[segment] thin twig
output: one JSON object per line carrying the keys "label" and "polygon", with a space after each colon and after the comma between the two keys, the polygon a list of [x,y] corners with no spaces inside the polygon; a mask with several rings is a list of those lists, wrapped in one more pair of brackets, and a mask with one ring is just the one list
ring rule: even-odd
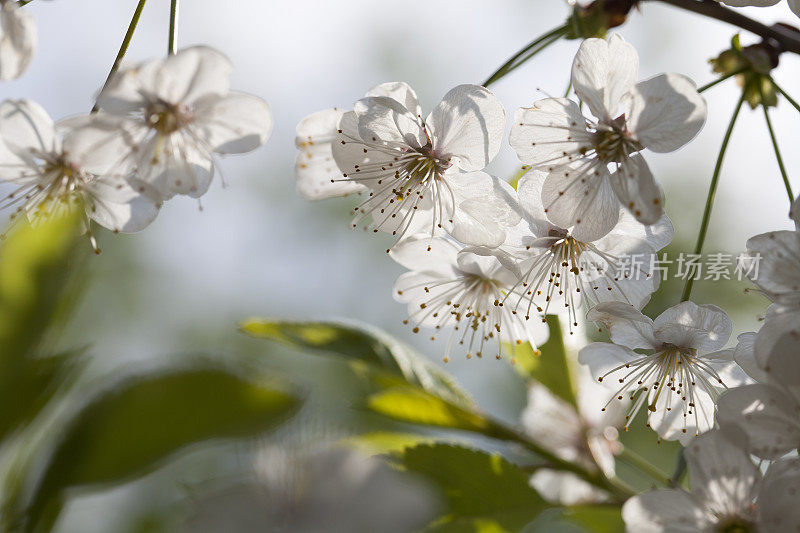
{"label": "thin twig", "polygon": [[[120,48],[106,80],[100,93],[107,87],[111,80],[117,72],[125,55],[126,54],[135,31],[147,0],[139,0],[131,21]],[[99,110],[99,96],[98,100],[93,107],[91,112],[96,114]]]}
{"label": "thin twig", "polygon": [[[504,76],[518,59],[532,49],[557,35],[560,36],[567,31],[568,27],[564,25],[548,32],[534,40],[514,55],[492,74],[482,85],[486,87],[495,82]],[[531,56],[529,55],[525,60],[529,59]]]}
{"label": "thin twig", "polygon": [[722,82],[730,78],[743,73],[748,69],[741,69],[725,75],[717,79],[702,86],[702,87],[698,88],[698,92],[702,93]]}
{"label": "thin twig", "polygon": [[794,202],[794,197],[780,150],[766,103],[764,101],[763,90],[761,90],[762,107],[765,119],[776,157],[777,161],[782,177],[789,199],[790,203]]}
{"label": "thin twig", "polygon": [[[694,253],[695,255],[699,255],[702,251],[708,228],[717,188],[724,158],[737,118],[745,100],[745,92],[743,91],[735,109],[722,143],[710,185],[702,220]],[[693,276],[689,276],[684,287],[681,301],[688,301],[690,297],[694,280]]]}
{"label": "thin twig", "polygon": [[658,1],[689,11],[703,15],[741,28],[766,39],[774,39],[784,51],[800,54],[800,32],[795,32],[787,28],[777,26],[768,26],[750,18],[735,10],[725,7],[713,0],[647,0],[651,1]]}
{"label": "thin twig", "polygon": [[789,103],[799,111],[800,111],[800,104],[796,101],[790,96],[776,83],[772,77],[768,77],[770,81],[773,85]]}
{"label": "thin twig", "polygon": [[170,13],[169,32],[168,55],[174,55],[177,50],[177,20],[179,7],[178,4],[178,0],[171,0]]}

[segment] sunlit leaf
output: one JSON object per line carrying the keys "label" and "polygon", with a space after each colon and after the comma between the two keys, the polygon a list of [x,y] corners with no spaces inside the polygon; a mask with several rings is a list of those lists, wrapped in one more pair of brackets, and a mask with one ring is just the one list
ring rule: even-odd
{"label": "sunlit leaf", "polygon": [[367,405],[371,410],[393,419],[416,424],[480,432],[488,431],[490,424],[481,415],[473,411],[469,411],[414,386],[407,385],[393,387],[373,394],[367,398]]}
{"label": "sunlit leaf", "polygon": [[57,389],[73,353],[69,352],[56,356],[41,357],[38,351],[53,318],[61,307],[75,261],[75,246],[80,220],[74,215],[43,220],[34,227],[21,221],[10,232],[0,248],[0,404],[5,406],[0,415],[0,439],[20,424],[30,420],[38,412]]}
{"label": "sunlit leaf", "polygon": [[446,511],[426,529],[427,531],[446,532],[517,532],[548,506],[528,484],[528,475],[500,456],[449,444],[417,445],[391,457],[400,467],[427,480],[440,490],[446,504]]}
{"label": "sunlit leaf", "polygon": [[344,444],[374,455],[395,452],[400,452],[406,448],[433,442],[433,438],[417,434],[407,433],[399,433],[387,431],[377,431],[347,438],[340,441]]}
{"label": "sunlit leaf", "polygon": [[53,509],[59,509],[65,492],[68,488],[116,484],[135,478],[153,469],[177,451],[192,443],[218,438],[242,437],[260,434],[286,419],[300,405],[297,398],[279,387],[256,383],[217,369],[195,369],[183,371],[174,371],[160,375],[131,378],[96,396],[77,413],[49,460],[30,509],[32,517],[52,517]]}
{"label": "sunlit leaf", "polygon": [[573,405],[577,405],[575,390],[564,344],[559,318],[553,315],[547,315],[547,321],[550,333],[548,341],[540,347],[539,352],[534,352],[530,344],[526,344],[508,348],[513,358],[514,367],[523,377],[535,380],[545,386],[555,395]]}
{"label": "sunlit leaf", "polygon": [[471,398],[450,375],[437,367],[416,351],[381,330],[365,324],[345,322],[315,322],[301,323],[262,319],[248,319],[240,325],[242,331],[254,337],[277,341],[296,348],[306,349],[325,354],[363,361],[376,366],[392,374],[401,376],[410,383],[419,385],[424,389],[437,395],[462,403],[472,403]]}

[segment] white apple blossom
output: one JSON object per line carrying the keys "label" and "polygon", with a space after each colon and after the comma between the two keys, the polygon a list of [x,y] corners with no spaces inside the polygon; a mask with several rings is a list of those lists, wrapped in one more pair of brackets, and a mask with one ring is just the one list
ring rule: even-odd
{"label": "white apple blossom", "polygon": [[[389,232],[401,240],[403,236],[427,230],[432,236],[442,228],[463,243],[497,247],[505,238],[505,229],[518,223],[520,219],[513,189],[506,183],[481,171],[499,151],[505,124],[505,112],[499,100],[487,89],[474,85],[460,85],[449,91],[425,120],[415,94],[407,84],[396,82],[378,85],[354,105],[354,111],[327,110],[307,117],[298,127],[297,143],[300,150],[296,167],[298,187],[305,196],[313,199],[363,192],[367,197],[354,211],[353,228],[364,222],[375,231]],[[336,164],[339,174],[332,177],[329,156]],[[338,120],[335,132],[331,126]]]}
{"label": "white apple blossom", "polygon": [[[156,217],[160,205],[155,191],[124,174],[115,172],[114,162],[120,150],[124,149],[124,138],[120,135],[99,134],[95,127],[82,127],[68,128],[62,133],[43,108],[31,100],[8,100],[0,104],[0,179],[16,187],[0,204],[4,207],[18,206],[13,216],[23,211],[33,222],[40,216],[48,216],[72,207],[76,202],[83,205],[88,219],[116,232],[135,232],[144,228]],[[87,224],[86,228],[96,250],[96,244]]]}
{"label": "white apple blossom", "polygon": [[752,454],[765,459],[777,459],[790,452],[800,449],[800,354],[800,334],[790,331],[781,336],[772,346],[771,352],[765,357],[755,357],[753,335],[741,336],[735,358],[759,383],[734,388],[727,391],[718,400],[717,420],[721,428],[737,427],[739,431],[735,433],[746,438],[740,445]]}
{"label": "white apple blossom", "polygon": [[[745,7],[749,6],[762,7],[767,7],[775,5],[782,0],[716,0],[733,7]],[[796,15],[800,16],[800,0],[787,0],[790,8]]]}
{"label": "white apple blossom", "polygon": [[[198,46],[185,49],[165,59],[147,61],[117,73],[100,95],[98,102],[104,113],[119,117],[119,126],[130,140],[129,150],[122,162],[135,168],[140,179],[156,186],[165,200],[179,193],[198,198],[207,191],[214,174],[216,154],[232,154],[252,151],[266,142],[272,130],[273,122],[269,105],[259,97],[230,91],[231,63],[223,54],[209,47]],[[108,117],[100,116],[99,120],[107,121]]]}
{"label": "white apple blossom", "polygon": [[[595,342],[582,349],[578,361],[590,367],[592,374],[599,380],[618,384],[616,392],[606,405],[626,398],[634,401],[627,418],[629,423],[644,404],[649,409],[648,424],[663,438],[669,440],[679,439],[683,443],[713,427],[716,399],[723,389],[746,382],[746,377],[733,359],[734,350],[720,350],[726,343],[731,333],[732,325],[726,313],[714,305],[698,305],[687,301],[667,309],[653,321],[631,305],[616,302],[602,303],[590,310],[587,319],[605,324],[613,343]],[[637,349],[652,351],[647,354],[637,353]]]}
{"label": "white apple blossom", "polygon": [[541,200],[542,185],[547,181],[547,174],[531,169],[520,180],[517,187],[520,204],[523,210],[523,220],[509,233],[503,249],[519,260],[520,281],[517,290],[527,297],[506,303],[529,317],[532,309],[548,314],[565,313],[570,326],[578,326],[578,311],[584,304],[587,309],[601,302],[620,301],[641,309],[659,285],[660,277],[655,267],[656,252],[672,241],[673,227],[665,214],[652,226],[643,226],[625,211],[615,206],[620,213],[615,226],[605,234],[598,235],[589,221],[585,224],[566,228],[556,225],[549,219]]}
{"label": "white apple blossom", "polygon": [[713,430],[697,438],[684,449],[690,475],[691,491],[679,489],[654,490],[633,497],[624,504],[622,511],[627,533],[705,533],[749,531],[787,533],[800,530],[800,508],[797,504],[797,495],[800,490],[800,458],[786,459],[773,463],[763,476],[759,469],[753,464],[746,452],[730,441],[722,431]]}
{"label": "white apple blossom", "polygon": [[575,93],[596,118],[585,118],[578,104],[568,98],[549,98],[537,101],[532,107],[517,109],[509,140],[522,162],[550,173],[542,191],[542,201],[550,219],[561,228],[592,224],[592,234],[597,237],[612,229],[617,223],[620,204],[644,224],[655,224],[663,214],[663,194],[640,152],[645,148],[655,152],[671,152],[691,141],[704,125],[707,106],[691,80],[679,74],[662,74],[638,83],[638,56],[635,49],[615,33],[607,40],[592,38],[583,42],[573,62],[572,79]]}
{"label": "white apple blossom", "polygon": [[16,1],[6,0],[0,0],[0,81],[8,81],[20,77],[28,67],[33,57],[37,41],[37,31],[34,20],[30,13],[20,7]]}
{"label": "white apple blossom", "polygon": [[434,329],[432,341],[441,329],[453,328],[443,359],[448,362],[454,345],[466,346],[467,358],[482,357],[487,350],[493,350],[496,357],[501,358],[502,342],[514,346],[530,342],[534,349],[547,340],[548,327],[539,321],[527,321],[502,303],[508,293],[517,282],[516,274],[504,266],[496,255],[479,255],[447,238],[418,234],[407,238],[393,248],[389,256],[411,271],[398,277],[394,287],[394,296],[397,301],[407,303],[410,319],[415,323],[414,332],[419,333],[419,326]]}
{"label": "white apple blossom", "polygon": [[[556,396],[541,384],[534,382],[528,386],[528,403],[521,417],[522,425],[531,438],[550,451],[565,460],[577,463],[591,470],[599,467],[606,476],[613,477],[615,468],[614,455],[620,451],[621,446],[617,439],[618,429],[624,425],[626,409],[621,402],[604,411],[597,408],[607,400],[608,389],[594,380],[584,366],[577,369],[576,391],[577,407]],[[531,476],[530,483],[540,494],[551,502],[569,505],[602,501],[606,495],[572,473],[555,471],[544,468],[538,470]]]}

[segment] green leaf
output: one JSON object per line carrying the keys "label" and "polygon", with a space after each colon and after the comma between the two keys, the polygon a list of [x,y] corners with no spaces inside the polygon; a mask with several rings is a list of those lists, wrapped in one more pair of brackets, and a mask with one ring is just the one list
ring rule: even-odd
{"label": "green leaf", "polygon": [[301,323],[262,319],[248,319],[240,324],[241,330],[254,337],[272,340],[294,347],[365,362],[401,377],[410,383],[415,384],[432,393],[459,403],[469,404],[473,403],[468,393],[448,374],[433,364],[414,350],[381,330],[365,324],[350,322],[313,322]]}
{"label": "green leaf", "polygon": [[15,225],[0,249],[0,405],[8,406],[0,414],[0,438],[35,416],[58,388],[74,354],[66,353],[52,357],[38,357],[38,352],[50,325],[64,304],[64,298],[70,275],[75,266],[75,246],[80,220],[76,215],[44,219],[34,227],[23,221]]}
{"label": "green leaf", "polygon": [[376,431],[346,438],[340,442],[344,445],[355,448],[372,455],[383,454],[394,452],[401,452],[406,448],[416,446],[425,443],[432,443],[434,438],[411,433],[399,433],[387,431]]}
{"label": "green leaf", "polygon": [[426,531],[447,532],[517,532],[548,506],[528,484],[528,475],[500,456],[468,448],[446,444],[417,445],[393,456],[399,466],[410,472],[421,476],[440,489],[446,505],[446,511],[428,527]]}
{"label": "green leaf", "polygon": [[396,420],[417,424],[479,432],[488,432],[490,427],[489,422],[476,412],[467,410],[412,385],[399,385],[373,394],[367,398],[367,406],[373,411]]}
{"label": "green leaf", "polygon": [[624,533],[625,529],[621,514],[621,508],[616,506],[597,506],[585,505],[550,509],[542,513],[532,522],[522,529],[521,533]]}
{"label": "green leaf", "polygon": [[538,355],[529,344],[507,348],[513,356],[514,367],[523,377],[535,380],[547,388],[554,394],[572,405],[577,405],[576,394],[561,328],[559,318],[553,315],[547,315],[547,321],[550,332],[548,341],[541,346]]}
{"label": "green leaf", "polygon": [[282,389],[253,382],[221,370],[208,368],[171,372],[160,375],[130,378],[93,398],[74,417],[50,458],[30,508],[30,516],[36,521],[42,517],[50,521],[57,514],[67,489],[121,483],[140,476],[156,467],[174,453],[190,444],[211,439],[252,436],[263,432],[285,420],[299,405],[299,399]]}

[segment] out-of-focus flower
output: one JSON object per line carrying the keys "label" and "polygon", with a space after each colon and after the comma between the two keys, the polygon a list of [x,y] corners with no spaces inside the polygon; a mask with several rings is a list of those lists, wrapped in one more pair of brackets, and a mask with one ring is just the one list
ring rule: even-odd
{"label": "out-of-focus flower", "polygon": [[532,107],[517,109],[509,141],[522,162],[550,173],[542,191],[542,201],[550,220],[563,228],[590,224],[595,237],[601,236],[616,226],[620,204],[644,224],[655,224],[663,214],[663,193],[639,152],[646,148],[655,152],[671,152],[691,141],[704,125],[707,111],[705,102],[692,81],[680,74],[662,74],[638,83],[638,55],[633,47],[615,33],[607,40],[592,38],[583,42],[573,62],[572,77],[575,93],[597,119],[585,118],[577,104],[566,98],[549,98],[536,102]]}
{"label": "out-of-focus flower", "polygon": [[[331,449],[314,455],[293,465],[297,471],[286,479],[275,479],[271,471],[263,474],[264,479],[236,485],[220,490],[197,501],[184,529],[196,533],[237,533],[247,531],[285,531],[295,533],[365,533],[377,531],[389,533],[408,533],[421,529],[433,516],[435,500],[430,490],[419,481],[391,469],[378,459],[362,456],[355,452],[342,449]],[[287,469],[287,457],[281,454],[274,459],[281,459],[281,470]]]}
{"label": "out-of-focus flower", "polygon": [[0,0],[0,81],[7,81],[20,77],[28,67],[33,57],[37,41],[37,32],[34,19],[28,12],[22,9],[16,1]]}
{"label": "out-of-focus flower", "polygon": [[[496,246],[503,242],[506,228],[519,222],[520,218],[513,190],[508,184],[481,171],[494,158],[501,144],[505,123],[505,112],[499,100],[487,89],[474,85],[460,85],[449,91],[425,120],[414,92],[406,83],[385,83],[375,87],[348,112],[332,110],[311,115],[298,125],[298,186],[303,194],[314,199],[362,191],[368,197],[355,208],[353,227],[367,220],[374,231],[390,232],[400,240],[403,236],[425,231],[433,235],[442,228],[461,242],[477,245]],[[337,176],[330,176],[331,165],[328,159],[328,143],[332,143],[330,155],[340,171]],[[335,132],[330,127],[339,117]],[[309,167],[309,161],[316,159],[318,164]],[[321,185],[325,179],[332,180],[330,185]]]}
{"label": "out-of-focus flower", "polygon": [[81,203],[88,219],[116,232],[135,232],[144,228],[156,217],[160,205],[156,193],[146,185],[116,171],[116,160],[125,143],[122,135],[99,135],[94,127],[82,127],[68,128],[62,133],[42,107],[30,100],[9,100],[0,104],[0,179],[15,185],[16,189],[3,199],[2,207],[18,206],[16,213],[24,212],[34,222],[38,216],[48,216]]}
{"label": "out-of-focus flower", "polygon": [[[214,175],[215,154],[234,154],[252,151],[266,142],[272,130],[273,122],[269,105],[259,97],[230,91],[231,62],[217,50],[199,46],[185,49],[165,59],[153,60],[119,71],[100,95],[98,102],[105,113],[119,117],[119,126],[130,140],[129,151],[125,161],[136,169],[139,178],[155,186],[166,200],[178,193],[200,198],[207,190]],[[108,117],[99,116],[98,120],[107,121]]]}
{"label": "out-of-focus flower", "polygon": [[745,437],[742,447],[752,454],[765,459],[777,459],[794,450],[800,449],[800,357],[800,334],[790,331],[785,333],[772,345],[770,353],[762,357],[755,357],[752,334],[740,339],[735,358],[759,383],[730,389],[718,399],[717,421],[724,430],[732,426],[741,430],[733,434]]}
{"label": "out-of-focus flower", "polygon": [[607,234],[598,236],[591,221],[567,229],[551,222],[542,203],[541,192],[543,184],[547,182],[547,174],[531,169],[519,182],[517,188],[524,219],[509,233],[503,248],[520,260],[520,286],[516,288],[526,296],[517,302],[505,302],[514,310],[530,316],[532,305],[537,312],[566,314],[570,325],[578,326],[578,311],[585,302],[587,309],[598,303],[608,301],[620,301],[641,309],[659,285],[660,277],[655,268],[655,253],[672,241],[673,227],[665,214],[653,226],[643,226],[615,203],[609,205],[609,209],[620,211],[616,225]]}
{"label": "out-of-focus flower", "polygon": [[[627,418],[629,423],[645,403],[649,411],[648,423],[663,439],[672,440],[678,439],[683,443],[713,427],[716,398],[725,387],[746,383],[747,377],[733,360],[734,350],[719,350],[726,344],[732,329],[731,321],[724,311],[714,305],[697,305],[692,302],[683,302],[666,310],[653,321],[631,305],[616,302],[601,303],[589,311],[587,319],[605,324],[613,343],[594,342],[581,350],[579,360],[590,367],[592,374],[600,380],[619,384],[618,389],[606,406],[618,400],[630,399],[634,401]],[[633,351],[638,349],[653,351],[646,355]]]}
{"label": "out-of-focus flower", "polygon": [[621,511],[629,533],[675,533],[694,532],[711,533],[723,531],[754,531],[791,532],[800,528],[800,508],[797,504],[797,494],[800,489],[800,459],[795,458],[778,461],[771,465],[764,476],[752,462],[746,452],[727,439],[723,432],[715,429],[699,437],[686,447],[685,454],[690,475],[691,492],[678,489],[657,490],[641,494],[628,500]]}
{"label": "out-of-focus flower", "polygon": [[[745,7],[749,6],[762,7],[767,7],[775,5],[782,0],[718,0],[720,2],[733,7]],[[800,0],[788,0],[788,4],[790,8],[796,15],[800,16]]]}
{"label": "out-of-focus flower", "polygon": [[502,252],[476,254],[469,248],[464,248],[447,238],[416,235],[408,238],[394,247],[390,254],[393,259],[411,271],[398,277],[394,289],[395,300],[408,304],[409,318],[419,326],[434,329],[432,340],[440,330],[452,328],[444,359],[448,361],[454,345],[466,346],[468,359],[474,354],[480,358],[490,349],[499,360],[503,342],[516,346],[528,342],[535,348],[546,340],[548,335],[547,325],[538,320],[526,320],[503,303],[505,296],[517,283],[517,276],[503,264],[507,262],[499,256]]}
{"label": "out-of-focus flower", "polygon": [[[534,382],[528,387],[528,404],[522,414],[521,423],[532,439],[563,459],[577,463],[590,470],[599,467],[606,476],[614,476],[614,454],[619,452],[618,429],[625,424],[625,405],[619,403],[602,412],[597,408],[607,400],[608,391],[606,387],[596,382],[585,367],[579,367],[577,374],[577,408],[551,393],[546,387]],[[605,500],[604,494],[573,474],[545,469],[538,469],[531,478],[531,484],[542,496],[555,503],[571,505]]]}

